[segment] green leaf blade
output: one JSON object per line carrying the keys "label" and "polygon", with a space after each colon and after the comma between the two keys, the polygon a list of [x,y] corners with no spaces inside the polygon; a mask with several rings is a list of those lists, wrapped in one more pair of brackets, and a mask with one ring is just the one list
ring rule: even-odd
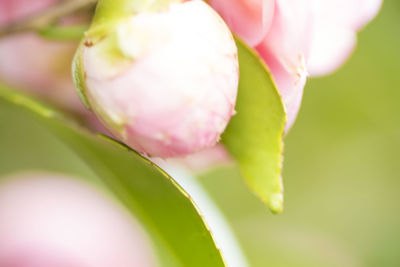
{"label": "green leaf blade", "polygon": [[286,120],[286,115],[283,103],[269,72],[256,54],[241,41],[237,40],[240,73],[239,88],[236,106],[237,113],[232,119],[222,137],[222,141],[226,146],[230,153],[238,163],[241,172],[249,186],[262,201],[268,205],[272,212],[277,213],[281,212],[283,208],[283,188],[281,178],[283,143],[282,142]]}
{"label": "green leaf blade", "polygon": [[[201,215],[187,193],[169,176],[151,162],[130,149],[75,127],[66,122],[60,114],[15,91],[6,88],[0,85],[0,120],[4,114],[13,114],[12,123],[1,127],[7,127],[7,131],[12,132],[23,127],[24,122],[33,121],[45,131],[54,135],[68,147],[96,174],[105,185],[145,226],[155,243],[163,245],[169,253],[168,257],[174,259],[172,266],[224,266],[222,257]],[[160,266],[171,266],[163,262]],[[25,137],[29,139],[29,131]],[[1,151],[6,154],[10,151]],[[13,134],[8,136],[13,139]]]}

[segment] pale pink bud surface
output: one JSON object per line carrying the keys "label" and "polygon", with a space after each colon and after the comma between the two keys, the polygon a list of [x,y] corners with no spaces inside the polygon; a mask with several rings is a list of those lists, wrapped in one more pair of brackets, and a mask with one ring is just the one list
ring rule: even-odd
{"label": "pale pink bud surface", "polygon": [[34,174],[30,173],[2,178],[0,185],[0,267],[128,267],[150,267],[157,266],[151,246],[144,231],[136,221],[120,206],[107,196],[88,184],[74,178],[51,174]]}
{"label": "pale pink bud surface", "polygon": [[[209,0],[210,4],[221,14],[233,31],[246,41],[250,45],[256,48],[269,68],[280,92],[287,110],[287,130],[293,124],[299,109],[304,87],[308,73],[312,76],[328,74],[342,65],[351,53],[356,42],[356,32],[375,16],[380,7],[382,0],[274,0],[274,4],[259,0],[236,0],[232,2],[225,0]],[[260,6],[268,7],[273,12],[261,11]],[[250,38],[254,36],[264,36],[259,42],[255,43],[256,38]],[[268,29],[259,30],[261,25],[269,25]],[[239,6],[247,6],[240,10]]]}
{"label": "pale pink bud surface", "polygon": [[187,155],[215,145],[234,112],[238,82],[238,72],[237,51],[232,35],[222,20],[208,5],[201,1],[195,0],[177,4],[172,4],[165,10],[159,13],[145,12],[125,20],[117,26],[116,37],[119,48],[124,56],[130,60],[117,64],[103,56],[96,47],[101,46],[101,42],[97,45],[83,47],[83,58],[86,81],[86,96],[91,107],[114,135],[133,148],[150,156],[169,157]]}

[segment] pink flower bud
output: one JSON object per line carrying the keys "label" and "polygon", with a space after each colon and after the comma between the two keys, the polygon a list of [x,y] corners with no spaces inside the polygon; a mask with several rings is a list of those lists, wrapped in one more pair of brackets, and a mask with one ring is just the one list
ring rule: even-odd
{"label": "pink flower bud", "polygon": [[161,12],[143,12],[121,21],[107,37],[94,45],[87,42],[81,49],[85,80],[84,93],[92,109],[114,135],[131,147],[150,156],[169,157],[187,155],[215,145],[234,112],[238,82],[238,70],[237,51],[232,35],[222,20],[208,5],[201,1],[194,0],[181,3],[171,4]]}
{"label": "pink flower bud", "polygon": [[120,206],[94,188],[74,178],[51,174],[21,174],[0,180],[0,266],[5,267],[122,267],[128,266],[145,267],[157,266],[150,243],[145,233],[138,223]]}

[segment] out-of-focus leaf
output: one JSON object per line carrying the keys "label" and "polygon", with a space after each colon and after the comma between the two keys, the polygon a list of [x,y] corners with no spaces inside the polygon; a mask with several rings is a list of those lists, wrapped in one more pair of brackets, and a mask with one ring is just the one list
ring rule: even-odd
{"label": "out-of-focus leaf", "polygon": [[283,145],[282,141],[286,119],[284,107],[280,96],[266,67],[255,53],[241,41],[237,40],[240,73],[239,88],[236,107],[237,114],[232,119],[223,135],[222,140],[231,154],[237,160],[241,172],[250,187],[270,208],[272,212],[277,213],[282,212],[283,202],[283,191],[281,179],[281,172]]}
{"label": "out-of-focus leaf", "polygon": [[[13,114],[14,120],[12,124],[8,125],[1,124],[1,127],[15,127],[17,131],[24,122],[31,121],[55,135],[75,152],[98,176],[124,205],[140,219],[156,242],[161,242],[167,249],[174,262],[173,266],[224,266],[222,258],[213,241],[212,237],[196,207],[187,194],[175,181],[158,167],[138,154],[113,140],[96,136],[72,126],[59,113],[48,108],[21,94],[6,88],[0,85],[0,121],[8,121],[1,118],[7,114]],[[27,129],[25,138],[29,138],[29,129]],[[0,153],[10,153],[10,151],[0,150]],[[162,263],[162,267],[171,265]]]}
{"label": "out-of-focus leaf", "polygon": [[64,41],[74,41],[82,39],[83,36],[88,27],[87,25],[75,25],[73,26],[49,26],[41,29],[37,32],[41,35],[40,36],[51,40]]}

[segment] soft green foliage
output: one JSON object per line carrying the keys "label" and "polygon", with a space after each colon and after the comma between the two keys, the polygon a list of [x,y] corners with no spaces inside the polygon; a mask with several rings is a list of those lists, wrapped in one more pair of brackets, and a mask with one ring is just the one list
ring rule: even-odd
{"label": "soft green foliage", "polygon": [[252,267],[292,267],[391,267],[400,266],[400,166],[399,162],[400,140],[400,77],[399,73],[400,51],[400,0],[385,0],[380,14],[358,36],[358,43],[354,54],[342,68],[328,77],[308,80],[302,106],[296,122],[285,138],[285,159],[283,173],[285,188],[285,211],[278,216],[271,215],[259,201],[247,191],[237,171],[222,170],[204,175],[200,181],[228,219],[239,239]]}
{"label": "soft green foliage", "polygon": [[73,41],[81,39],[83,37],[84,33],[87,29],[87,25],[59,26],[53,26],[53,25],[44,28],[38,31],[41,37],[52,40],[63,41]]}
{"label": "soft green foliage", "polygon": [[[0,86],[0,121],[7,124],[2,130],[0,144],[6,144],[3,147],[16,143],[16,137],[22,134],[26,140],[30,139],[30,125],[39,126],[42,130],[57,137],[83,161],[97,176],[102,183],[133,213],[139,218],[155,241],[165,249],[163,257],[174,263],[163,265],[168,266],[224,266],[220,253],[216,247],[210,234],[190,197],[176,183],[172,178],[148,160],[133,151],[111,139],[92,135],[71,125],[58,113],[45,107],[31,99],[7,88]],[[20,161],[11,148],[1,151],[1,157],[0,169],[6,169],[10,163],[14,165],[14,171],[20,163],[22,167],[26,161]],[[34,151],[26,151],[29,156],[37,157]]]}
{"label": "soft green foliage", "polygon": [[282,140],[286,118],[283,104],[269,73],[264,65],[258,57],[247,47],[239,39],[237,43],[239,55],[240,76],[239,87],[236,108],[237,113],[232,119],[223,135],[222,140],[231,154],[237,161],[242,174],[248,184],[255,193],[270,207],[271,211],[277,213],[281,212],[283,203],[283,190],[281,180],[281,172],[283,147]]}

